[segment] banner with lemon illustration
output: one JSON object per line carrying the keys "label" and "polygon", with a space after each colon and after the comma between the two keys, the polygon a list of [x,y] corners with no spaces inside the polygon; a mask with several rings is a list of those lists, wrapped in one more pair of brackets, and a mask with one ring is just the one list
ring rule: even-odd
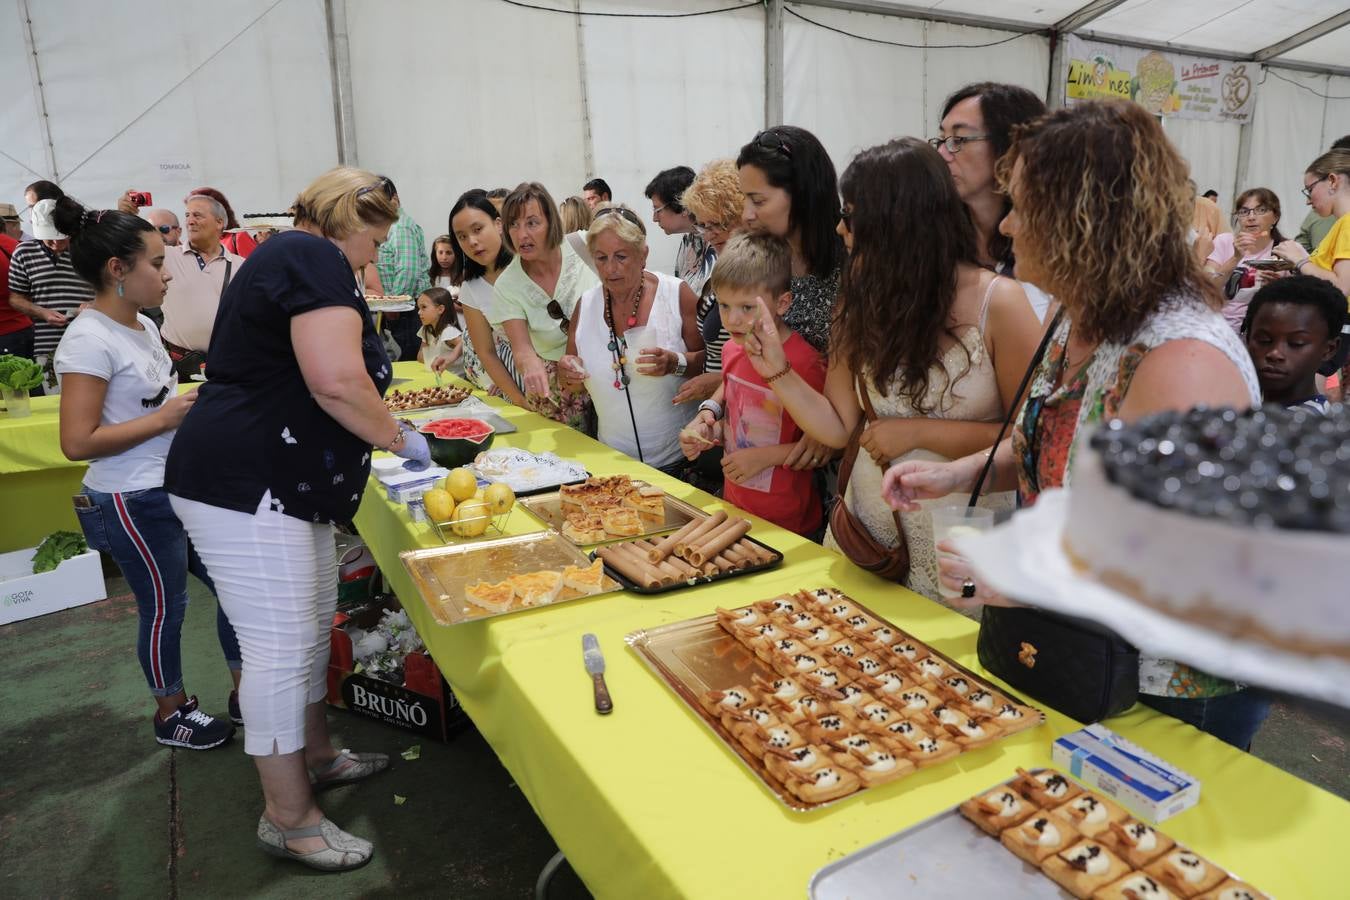
{"label": "banner with lemon illustration", "polygon": [[1188,54],[1147,50],[1088,40],[1072,34],[1067,39],[1066,104],[1087,100],[1113,98],[1133,100],[1157,116],[1242,123],[1250,122],[1255,102],[1255,64],[1212,59]]}

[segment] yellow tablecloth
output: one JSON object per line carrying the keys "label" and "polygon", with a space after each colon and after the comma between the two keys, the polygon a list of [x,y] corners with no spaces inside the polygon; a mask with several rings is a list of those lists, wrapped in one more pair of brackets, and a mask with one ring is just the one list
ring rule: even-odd
{"label": "yellow tablecloth", "polygon": [[[415,524],[371,482],[357,517],[358,526],[452,687],[588,887],[599,897],[802,897],[812,873],[832,860],[915,823],[1014,773],[1015,766],[1049,765],[1051,740],[1078,725],[1051,711],[1046,725],[818,812],[800,815],[784,808],[622,642],[626,634],[794,589],[833,585],[977,671],[974,622],[863,572],[840,556],[759,520],[753,534],[786,554],[782,566],[764,573],[651,597],[621,593],[452,628],[436,625],[398,560],[399,551],[439,543],[427,526]],[[1338,897],[1340,855],[1350,826],[1350,804],[1167,717],[1138,707],[1108,724],[1120,733],[1201,778],[1201,804],[1164,824],[1165,831],[1281,898]],[[709,511],[721,502],[535,415],[507,407],[503,411],[522,431],[498,438],[499,443],[578,459],[595,474],[634,472]],[[616,709],[607,718],[594,714],[590,681],[581,664],[581,634],[598,634]],[[539,528],[527,512],[516,510],[507,530],[522,533]],[[960,897],[959,860],[953,860],[952,896]]]}

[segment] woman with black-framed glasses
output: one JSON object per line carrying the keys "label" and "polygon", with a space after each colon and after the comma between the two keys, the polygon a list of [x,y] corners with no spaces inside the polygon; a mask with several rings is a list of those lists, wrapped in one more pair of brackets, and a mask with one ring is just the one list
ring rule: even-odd
{"label": "woman with black-framed glasses", "polygon": [[515,256],[494,285],[494,307],[490,324],[502,328],[509,340],[515,367],[525,391],[527,407],[559,422],[589,432],[590,408],[586,395],[563,392],[559,383],[557,362],[566,351],[570,318],[581,294],[600,283],[596,275],[565,240],[558,208],[546,188],[537,182],[523,182],[508,195],[502,206],[505,244]]}

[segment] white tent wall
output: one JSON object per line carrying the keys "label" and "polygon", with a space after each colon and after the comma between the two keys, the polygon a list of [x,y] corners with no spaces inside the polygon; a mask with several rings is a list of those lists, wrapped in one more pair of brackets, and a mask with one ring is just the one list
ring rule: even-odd
{"label": "white tent wall", "polygon": [[1328,106],[1320,95],[1327,95],[1328,76],[1272,68],[1261,83],[1253,123],[1253,132],[1247,176],[1239,190],[1251,187],[1264,186],[1274,191],[1280,199],[1282,209],[1281,232],[1292,238],[1309,210],[1301,193],[1305,167],[1324,151],[1330,142],[1324,135],[1324,120]]}
{"label": "white tent wall", "polygon": [[[649,268],[671,273],[679,238],[667,236],[651,220],[652,205],[642,191],[658,171],[684,164],[697,171],[713,158],[732,157],[760,129],[764,113],[764,15],[761,9],[752,8],[733,12],[674,19],[584,17],[582,26],[589,111],[593,138],[593,172],[611,185],[615,200],[632,206],[648,225]],[[588,2],[583,6],[587,11],[666,12],[674,7],[666,0],[638,2]],[[579,168],[557,187],[555,197],[581,192],[583,171]],[[681,10],[725,9],[727,0],[701,0],[680,5]]]}
{"label": "white tent wall", "polygon": [[21,192],[25,184],[50,175],[40,117],[39,95],[31,70],[32,55],[27,50],[23,23],[15,9],[0,15],[0,81],[9,87],[0,96],[0,202],[10,202],[22,209]]}
{"label": "white tent wall", "polygon": [[460,193],[471,188],[513,187],[522,180],[540,180],[558,199],[580,190],[584,168],[584,136],[575,19],[569,15],[528,10],[489,0],[400,0],[396,2],[346,1],[358,162],[364,168],[391,176],[409,213],[425,231],[428,244],[447,229],[447,213]]}
{"label": "white tent wall", "polygon": [[1192,178],[1196,183],[1198,193],[1213,189],[1219,192],[1218,202],[1225,215],[1230,212],[1235,195],[1235,183],[1241,136],[1241,126],[1235,123],[1182,119],[1173,117],[1162,120],[1166,134],[1189,164]]}
{"label": "white tent wall", "polygon": [[[1037,35],[1014,36],[1008,32],[812,7],[792,7],[814,22],[869,38],[913,45],[909,48],[888,46],[833,32],[792,15],[785,16],[785,57],[784,122],[808,128],[821,139],[840,173],[859,150],[902,136],[935,136],[944,99],[953,91],[973,81],[996,80],[1020,84],[1043,97],[1046,91],[1049,61],[1048,39]],[[952,48],[939,45],[986,44],[1010,38],[1006,43],[977,48]]]}
{"label": "white tent wall", "polygon": [[22,51],[22,3],[11,4],[0,25],[8,80],[3,116],[5,151],[33,171],[2,170],[4,200],[21,204],[22,186],[39,177],[57,179],[67,191],[88,204],[110,206],[126,188],[153,192],[156,205],[182,210],[182,198],[191,188],[212,184],[227,193],[236,212],[284,210],[308,178],[337,161],[322,0],[241,0],[228,6],[192,3],[166,4],[137,0],[104,5],[72,0],[44,0],[28,4],[55,152],[56,172],[48,168],[32,106],[36,90],[23,54],[8,54],[16,39]]}

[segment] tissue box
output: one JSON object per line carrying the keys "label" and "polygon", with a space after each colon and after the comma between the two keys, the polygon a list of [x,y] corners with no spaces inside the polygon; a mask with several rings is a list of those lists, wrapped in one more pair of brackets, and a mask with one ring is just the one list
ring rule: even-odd
{"label": "tissue box", "polygon": [[1197,804],[1201,786],[1198,779],[1146,751],[1099,724],[1095,724],[1059,738],[1052,744],[1052,756],[1056,765],[1076,778],[1118,801],[1138,815],[1160,823]]}
{"label": "tissue box", "polygon": [[32,573],[32,563],[37,547],[0,554],[0,626],[105,599],[107,595],[99,553],[91,550],[63,561],[53,571]]}
{"label": "tissue box", "polygon": [[418,497],[448,475],[448,469],[433,466],[421,472],[411,472],[404,470],[377,475],[378,480],[385,489],[389,500],[395,503],[405,503],[410,499]]}

